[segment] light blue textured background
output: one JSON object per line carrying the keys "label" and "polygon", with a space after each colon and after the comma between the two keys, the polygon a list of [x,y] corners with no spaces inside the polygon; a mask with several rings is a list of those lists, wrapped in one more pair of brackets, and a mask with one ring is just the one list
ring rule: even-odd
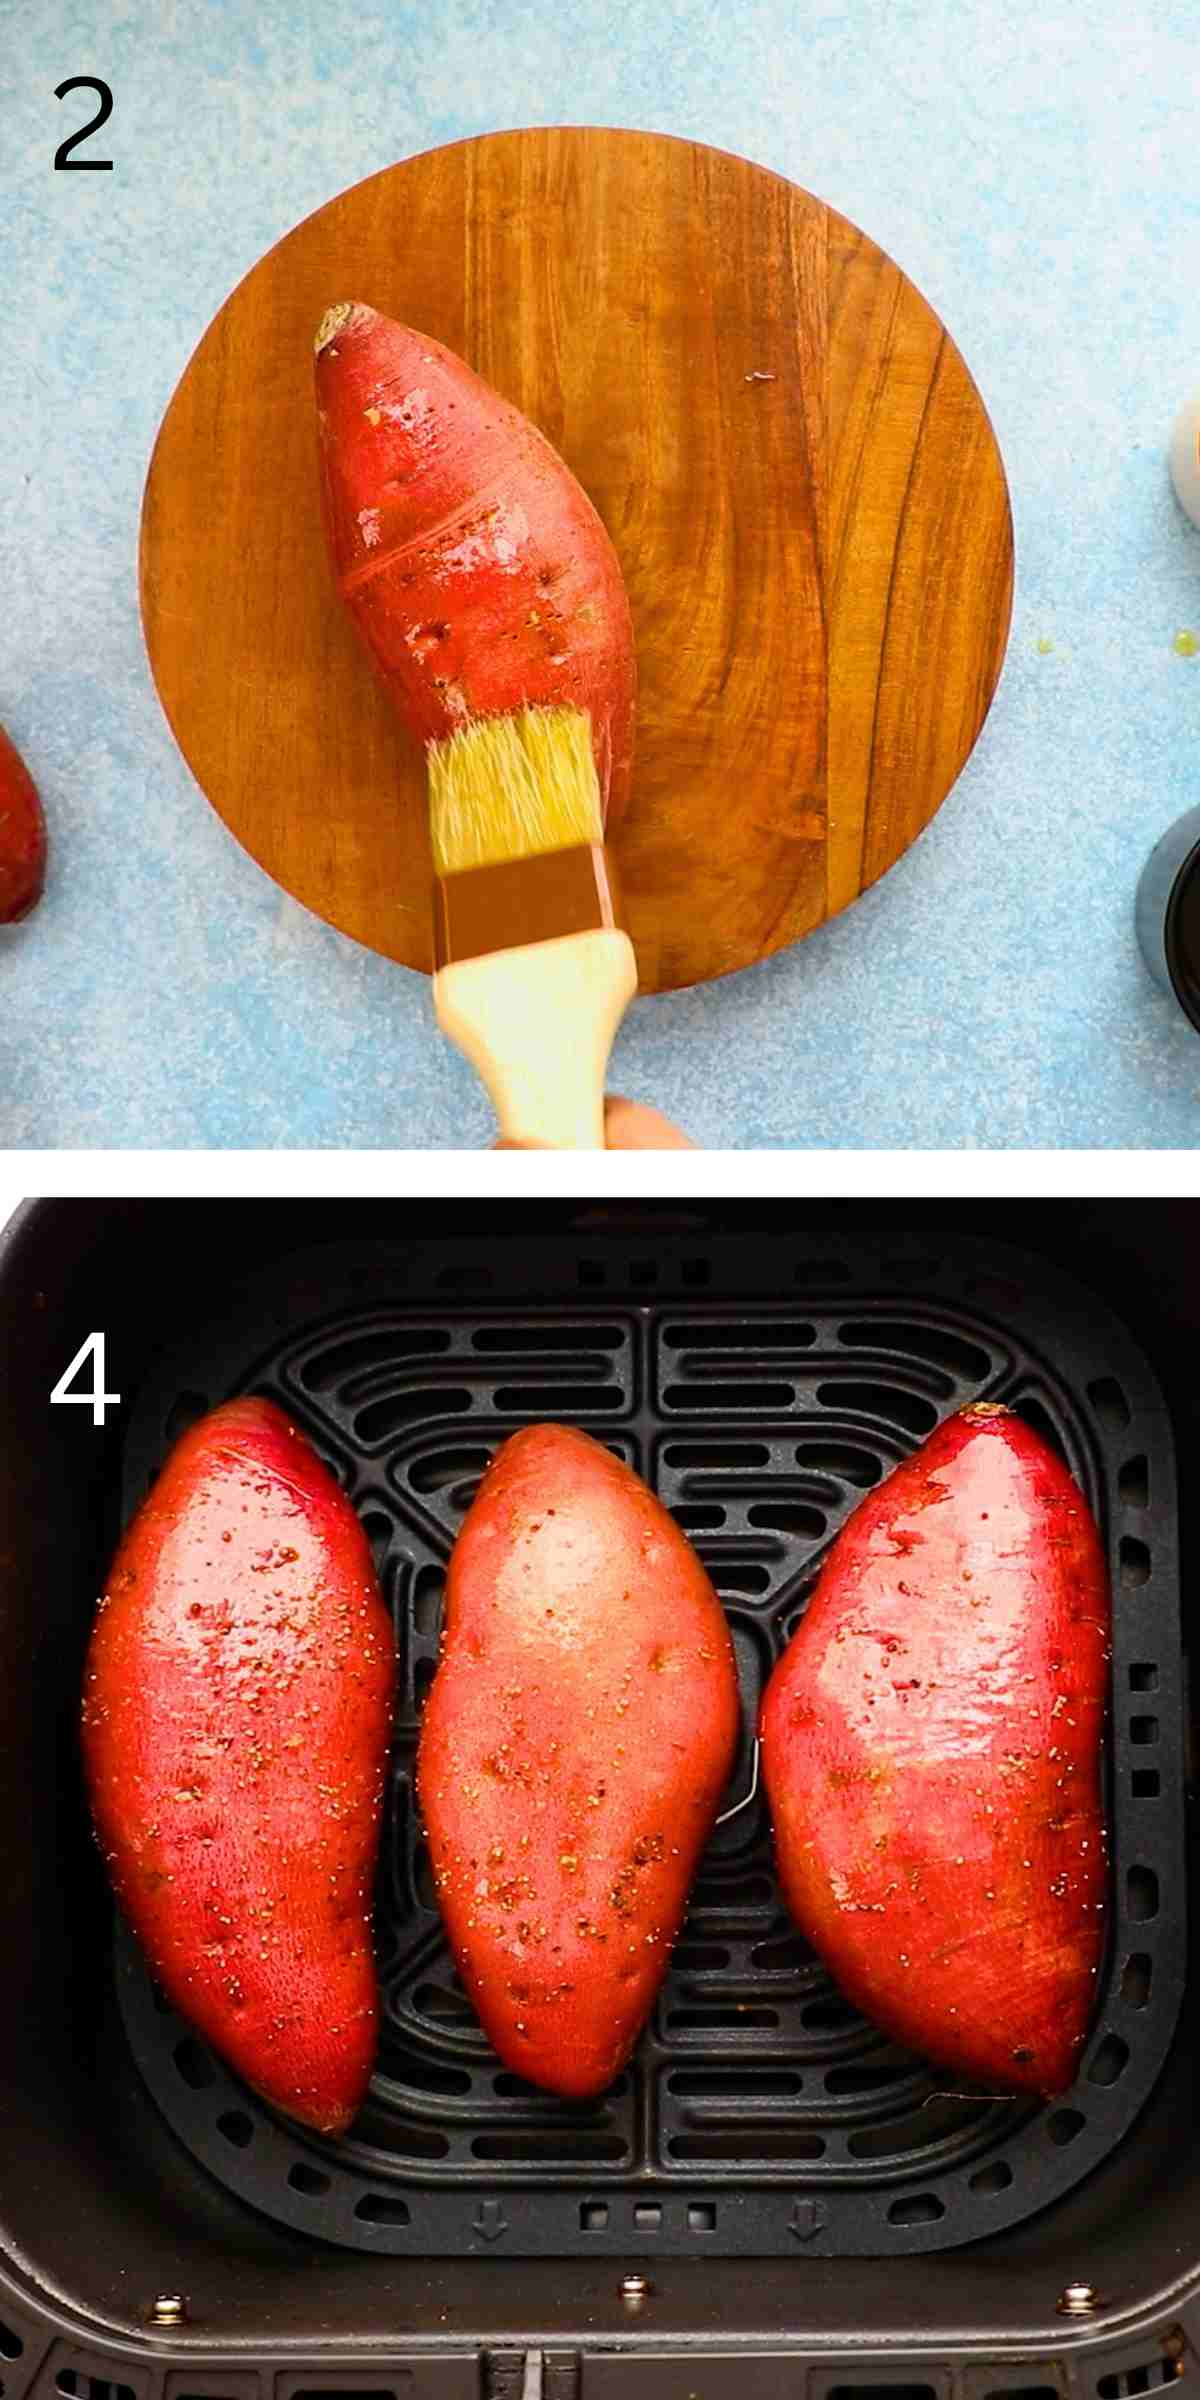
{"label": "light blue textured background", "polygon": [[[0,345],[0,711],[44,791],[54,844],[48,899],[24,928],[0,934],[0,1139],[11,1145],[457,1146],[487,1141],[490,1117],[466,1069],[431,1033],[426,986],[327,929],[282,896],[224,833],[175,752],[143,662],[134,558],[141,487],[156,426],[196,339],[235,281],[289,226],[345,185],[411,151],[491,127],[558,121],[621,123],[678,132],[738,150],[820,192],[892,251],[951,326],[988,401],[1010,472],[1017,523],[1018,593],[1009,663],[977,755],[929,833],[871,896],[789,956],[700,992],[638,1004],[619,1041],[613,1083],[659,1103],[709,1146],[1188,1146],[1200,1139],[1200,1043],[1146,979],[1133,944],[1130,907],[1140,861],[1163,827],[1200,796],[1200,664],[1173,651],[1177,630],[1200,625],[1200,539],[1174,507],[1163,460],[1171,415],[1200,377],[1200,51],[1188,9],[1115,0],[930,0],[736,0],[528,0],[526,5],[326,0],[0,0],[0,220],[6,296]],[[90,71],[113,85],[112,174],[51,172],[52,152],[80,108],[52,97],[58,81]]]}

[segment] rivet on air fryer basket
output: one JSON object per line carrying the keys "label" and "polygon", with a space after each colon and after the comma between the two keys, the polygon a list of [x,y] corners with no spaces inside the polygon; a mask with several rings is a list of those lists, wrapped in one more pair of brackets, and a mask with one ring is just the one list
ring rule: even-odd
{"label": "rivet on air fryer basket", "polygon": [[150,2320],[154,2325],[164,2327],[178,2327],[187,2321],[188,2312],[185,2298],[178,2293],[158,2295],[154,2300],[149,2311]]}
{"label": "rivet on air fryer basket", "polygon": [[1100,2296],[1092,2284],[1081,2281],[1069,2283],[1064,2289],[1057,2303],[1058,2313],[1069,2316],[1092,2314],[1103,2305]]}
{"label": "rivet on air fryer basket", "polygon": [[643,2307],[647,2298],[653,2292],[653,2285],[647,2277],[639,2274],[629,2274],[622,2279],[621,2294],[626,2309],[631,2313],[638,2313]]}

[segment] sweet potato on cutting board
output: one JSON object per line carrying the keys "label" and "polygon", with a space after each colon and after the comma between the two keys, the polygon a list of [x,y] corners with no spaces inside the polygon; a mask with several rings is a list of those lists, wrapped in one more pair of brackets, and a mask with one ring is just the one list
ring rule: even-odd
{"label": "sweet potato on cutting board", "polygon": [[762,1757],[784,1894],[794,1917],[851,2001],[898,2042],[988,2087],[1053,2095],[1071,2084],[1089,2022],[1103,1943],[1107,1858],[1100,1775],[1111,1618],[1104,1554],[1085,1500],[1060,1459],[1018,1415],[982,1404],[953,1417],[860,1504],[832,1546],[808,1609],[768,1688],[761,1717]]}
{"label": "sweet potato on cutting board", "polygon": [[29,914],[42,894],[45,878],[47,845],[45,821],[39,794],[19,753],[6,732],[0,727],[0,924],[17,922]]}
{"label": "sweet potato on cutting board", "polygon": [[607,819],[615,824],[627,801],[633,746],[636,680],[630,611],[615,550],[592,502],[539,430],[441,343],[358,303],[332,307],[318,332],[315,375],[324,518],[334,572],[345,603],[406,726],[421,743],[445,737],[475,719],[507,714],[526,704],[576,706],[588,712]]}
{"label": "sweet potato on cutting board", "polygon": [[183,1436],[120,1544],[95,1624],[86,1669],[82,1745],[98,1836],[119,1901],[169,1999],[248,2082],[282,2111],[327,2133],[345,2129],[365,2096],[377,2042],[377,1998],[370,1911],[392,1712],[394,1641],[366,1539],[347,1500],[299,1431],[271,1404],[250,1398],[220,1407]]}
{"label": "sweet potato on cutting board", "polygon": [[599,2093],[626,2061],[661,1983],[735,1751],[739,1706],[731,1643],[722,1610],[697,1556],[660,1503],[632,1471],[584,1433],[550,1423],[515,1433],[498,1452],[465,1519],[449,1566],[442,1657],[425,1708],[418,1761],[419,1791],[440,1905],[465,1986],[501,2059],[528,2080],[567,2097]]}

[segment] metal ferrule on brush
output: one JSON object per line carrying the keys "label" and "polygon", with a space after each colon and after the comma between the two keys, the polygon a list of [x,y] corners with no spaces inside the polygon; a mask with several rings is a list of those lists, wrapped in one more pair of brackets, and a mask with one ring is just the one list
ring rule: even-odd
{"label": "metal ferrule on brush", "polygon": [[627,930],[615,862],[602,844],[578,845],[475,867],[437,877],[434,890],[434,967],[595,929]]}

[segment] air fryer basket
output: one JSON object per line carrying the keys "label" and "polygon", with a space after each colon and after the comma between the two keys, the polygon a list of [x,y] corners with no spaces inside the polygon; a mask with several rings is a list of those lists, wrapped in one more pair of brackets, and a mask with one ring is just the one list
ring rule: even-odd
{"label": "air fryer basket", "polygon": [[[874,1247],[845,1243],[812,1289],[732,1310],[697,1290],[674,1299],[517,1310],[482,1297],[421,1313],[393,1300],[368,1255],[338,1250],[324,1258],[325,1304],[316,1322],[291,1323],[269,1276],[245,1312],[172,1351],[138,1396],[125,1447],[124,1506],[131,1513],[188,1418],[246,1389],[276,1400],[303,1426],[353,1499],[372,1538],[402,1658],[402,1696],[376,1920],[386,2028],[371,2098],[351,2138],[333,2144],[303,2134],[235,2081],[158,1998],[132,1940],[120,1949],[120,2001],[133,2054],[166,2119],[196,2157],[244,2199],[310,2236],[393,2252],[663,2253],[877,2255],[964,2243],[1025,2219],[1081,2179],[1127,2131],[1161,2068],[1178,2013],[1183,1973],[1182,1703],[1173,1449],[1154,1379],[1122,1330],[1023,1267],[1007,1299],[973,1253],[949,1245],[918,1291]],[[753,1731],[768,1671],[798,1622],[825,1549],[858,1500],[947,1414],[978,1398],[1008,1400],[1059,1445],[1106,1531],[1116,1605],[1110,1730],[1114,1919],[1092,2036],[1074,2089],[1052,2108],[970,2092],[889,2044],[850,2007],[786,1919],[774,1879],[766,1801],[755,1788]],[[594,2105],[548,2099],[499,2066],[461,1991],[442,1932],[413,1796],[420,1705],[436,1668],[445,1562],[484,1465],[508,1432],[546,1415],[586,1426],[655,1486],[702,1554],[729,1614],[743,1700],[743,1748],[661,2000],[628,2072]]]}
{"label": "air fryer basket", "polygon": [[[38,1203],[0,1243],[0,1888],[7,1942],[0,1982],[0,2400],[508,2400],[727,2400],[806,2386],[804,2400],[1125,2400],[1189,2373],[1200,2322],[1199,2030],[1184,2007],[1186,1879],[1197,1857],[1188,1821],[1179,1560],[1196,1538],[1188,1476],[1176,1525],[1172,1443],[1200,1441],[1191,1367],[1200,1330],[1194,1211],[1187,1208],[926,1206],[522,1211],[260,1204]],[[983,1392],[1012,1400],[1058,1443],[1102,1519],[1117,1599],[1108,1767],[1115,1845],[1113,1936],[1079,2085],[1052,2109],[958,2093],[859,2023],[781,1916],[747,1739],[662,1999],[630,2074],[595,2107],[566,2108],[504,2076],[456,1988],[432,1904],[410,1789],[413,1736],[434,1660],[444,1561],[484,1459],[512,1426],[546,1414],[585,1424],[653,1479],[703,1554],[731,1617],[749,1725],[764,1673],[803,1605],[825,1546],[862,1491],[940,1417]],[[242,1388],[271,1392],[303,1423],[363,1510],[402,1638],[403,1694],[378,1914],[386,2022],[379,2077],[353,2143],[323,2144],[273,2118],[164,2008],[114,1916],[86,1823],[74,1752],[80,1665],[96,1592],[119,1525],[190,1415]],[[45,1405],[68,1356],[100,1325],[122,1405],[101,1433],[85,1411]]]}

